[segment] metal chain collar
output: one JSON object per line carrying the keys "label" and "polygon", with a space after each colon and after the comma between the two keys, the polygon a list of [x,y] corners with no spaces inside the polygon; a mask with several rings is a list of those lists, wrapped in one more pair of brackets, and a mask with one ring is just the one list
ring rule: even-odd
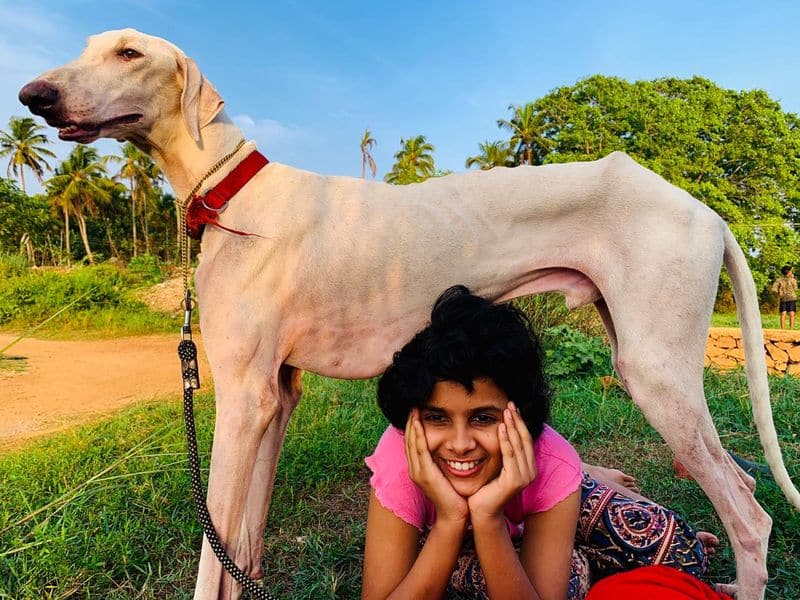
{"label": "metal chain collar", "polygon": [[191,200],[200,189],[203,183],[223,166],[242,148],[246,140],[242,138],[233,150],[224,156],[208,170],[204,176],[202,177],[183,200],[177,202],[176,206],[178,222],[178,242],[180,251],[182,270],[184,293],[189,289],[190,269],[191,240],[188,235],[188,226],[186,220],[186,211]]}

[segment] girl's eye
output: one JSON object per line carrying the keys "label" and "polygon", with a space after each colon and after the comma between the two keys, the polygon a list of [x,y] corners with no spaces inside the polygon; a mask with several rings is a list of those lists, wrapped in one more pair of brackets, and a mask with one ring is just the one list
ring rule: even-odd
{"label": "girl's eye", "polygon": [[422,413],[422,420],[427,423],[438,424],[444,423],[446,419],[443,415],[436,413]]}
{"label": "girl's eye", "polygon": [[479,425],[489,425],[494,423],[497,421],[493,415],[480,413],[472,417],[473,422]]}

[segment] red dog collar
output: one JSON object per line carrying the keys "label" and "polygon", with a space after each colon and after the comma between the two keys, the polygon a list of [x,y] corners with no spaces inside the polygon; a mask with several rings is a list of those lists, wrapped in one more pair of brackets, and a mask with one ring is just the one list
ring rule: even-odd
{"label": "red dog collar", "polygon": [[244,235],[253,235],[222,226],[218,221],[218,215],[225,210],[230,199],[263,167],[269,162],[262,154],[255,150],[243,160],[221,181],[202,196],[196,195],[191,198],[186,213],[186,219],[188,234],[192,239],[201,239],[205,224],[210,224],[235,234]]}

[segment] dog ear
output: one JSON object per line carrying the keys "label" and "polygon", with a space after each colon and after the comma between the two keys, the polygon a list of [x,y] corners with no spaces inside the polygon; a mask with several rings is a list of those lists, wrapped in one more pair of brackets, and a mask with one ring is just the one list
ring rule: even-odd
{"label": "dog ear", "polygon": [[223,107],[224,102],[212,84],[203,77],[196,64],[192,59],[184,55],[179,57],[179,64],[183,73],[183,87],[181,97],[181,108],[185,123],[189,133],[196,143],[201,143],[200,130],[214,119]]}

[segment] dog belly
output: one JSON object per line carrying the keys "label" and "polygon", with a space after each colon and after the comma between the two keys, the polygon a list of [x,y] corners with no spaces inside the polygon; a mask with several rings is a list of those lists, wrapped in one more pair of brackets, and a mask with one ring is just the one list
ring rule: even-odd
{"label": "dog belly", "polygon": [[[344,313],[342,308],[296,315],[285,325],[291,333],[291,352],[285,361],[290,365],[326,376],[350,379],[366,378],[378,375],[389,365],[392,356],[428,322],[433,299],[445,289],[440,289],[428,303],[421,303],[415,308],[406,306],[399,310],[402,316],[390,314],[389,302],[378,307],[362,306],[360,312]],[[570,269],[543,269],[511,282],[506,282],[499,290],[474,286],[476,292],[501,302],[522,296],[549,291],[564,292],[568,307],[572,309],[596,301],[602,297],[596,285],[583,273]]]}
{"label": "dog belly", "polygon": [[532,280],[517,286],[502,295],[497,301],[501,302],[523,296],[552,291],[558,291],[564,294],[567,306],[571,310],[597,301],[602,298],[602,294],[593,281],[579,271],[571,269],[548,269],[546,274],[540,275]]}

